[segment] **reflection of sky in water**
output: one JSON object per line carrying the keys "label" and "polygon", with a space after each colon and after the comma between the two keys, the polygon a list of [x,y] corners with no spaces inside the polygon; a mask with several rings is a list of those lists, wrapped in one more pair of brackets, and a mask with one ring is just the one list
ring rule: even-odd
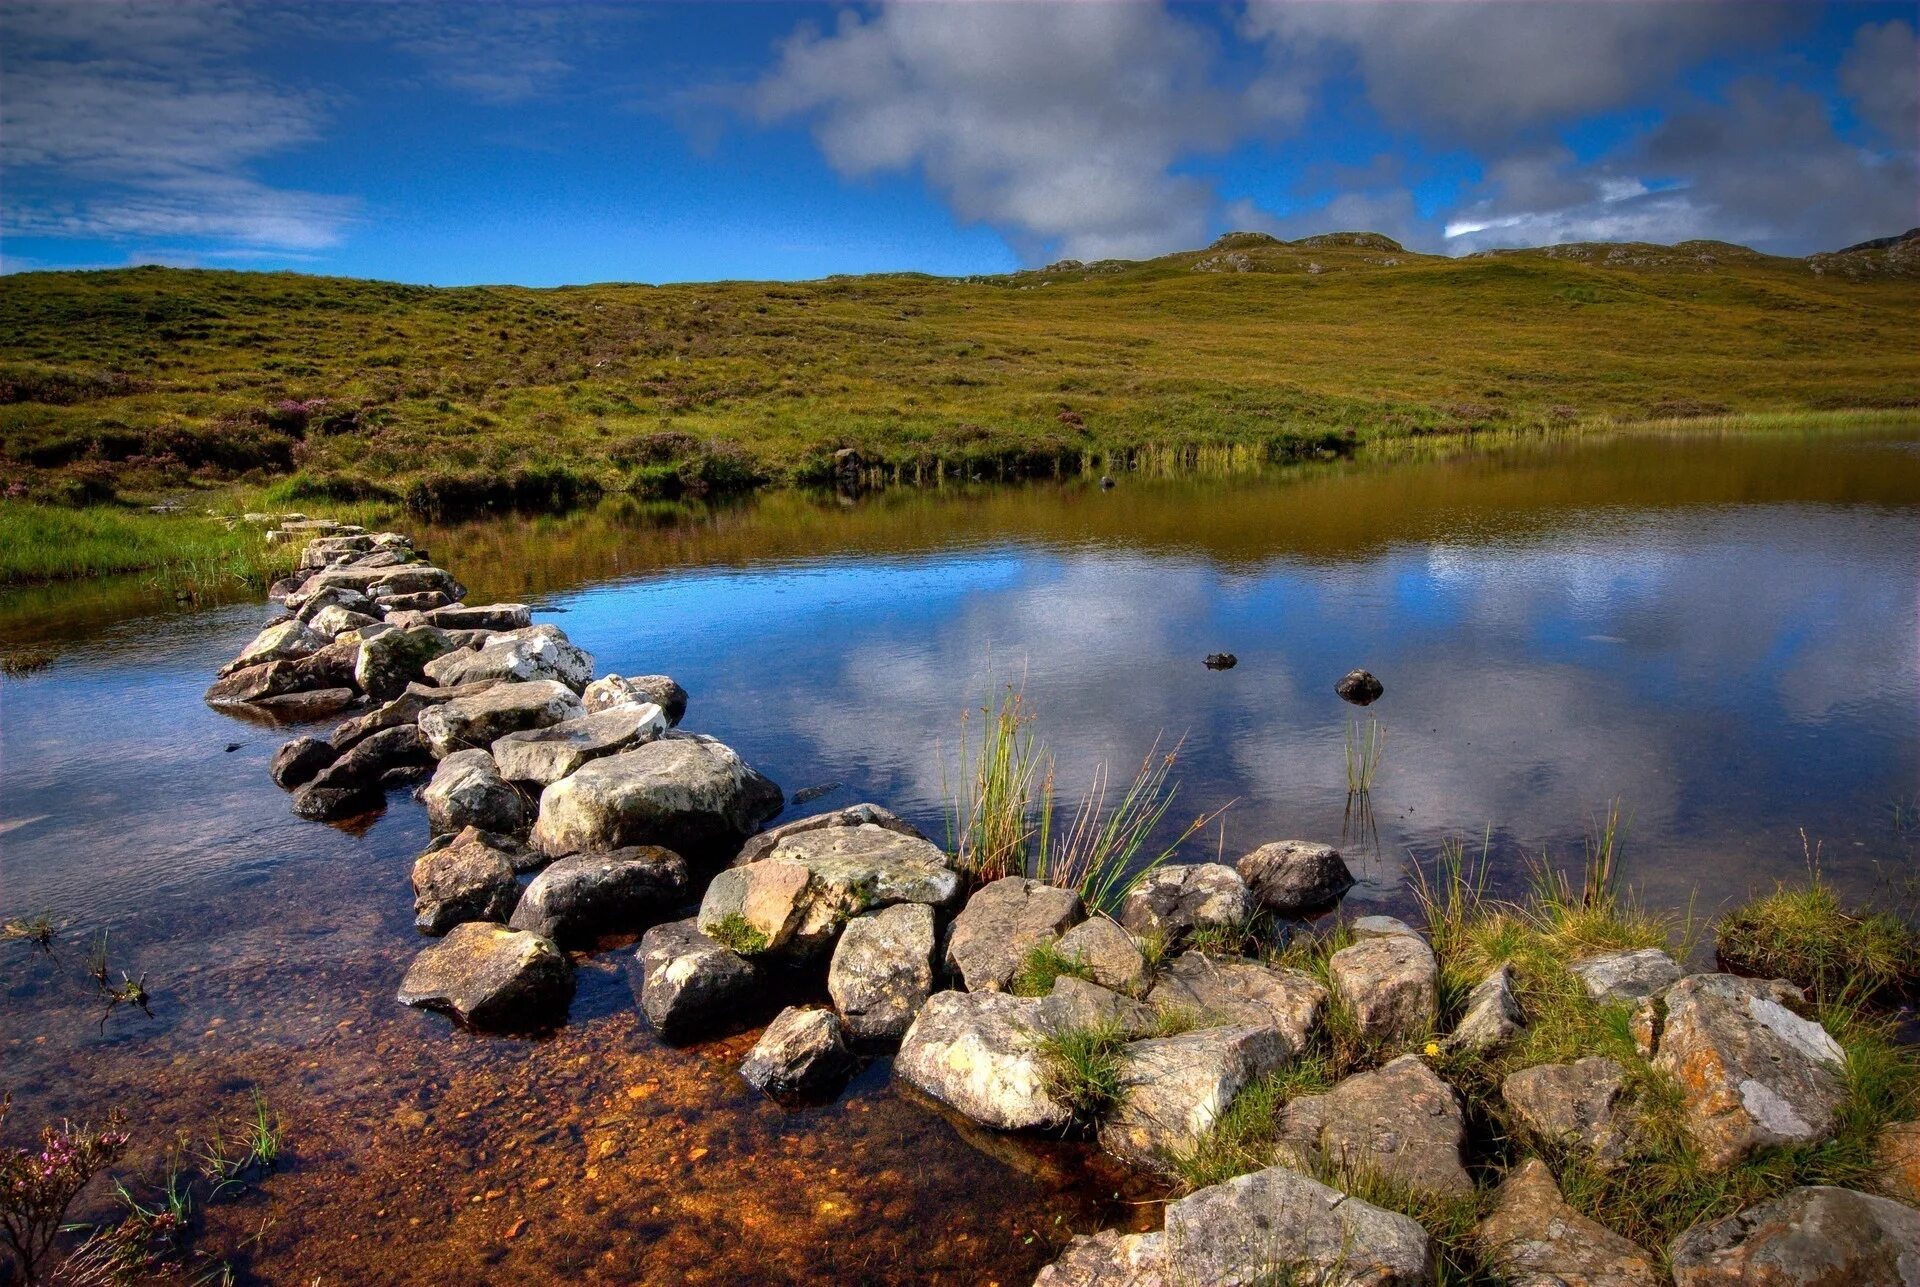
{"label": "reflection of sky in water", "polygon": [[[993,543],[919,557],[846,556],[653,576],[559,595],[560,622],[606,672],[671,671],[693,692],[691,726],[728,739],[789,790],[843,781],[819,807],[873,797],[937,830],[961,712],[984,701],[995,678],[1022,680],[1071,788],[1102,758],[1124,775],[1159,735],[1184,737],[1182,816],[1228,803],[1226,855],[1279,836],[1339,837],[1345,805],[1344,729],[1357,712],[1332,696],[1333,680],[1356,664],[1380,674],[1388,695],[1370,711],[1388,731],[1387,754],[1374,792],[1379,844],[1362,898],[1398,891],[1406,850],[1492,829],[1506,848],[1574,853],[1587,818],[1617,794],[1634,816],[1628,871],[1658,902],[1683,903],[1697,884],[1705,908],[1762,876],[1793,874],[1800,864],[1799,826],[1825,842],[1829,870],[1859,891],[1871,885],[1874,864],[1911,852],[1890,828],[1891,803],[1916,791],[1916,515],[1910,508],[1780,505],[1562,511],[1525,536],[1479,531],[1467,512],[1452,531],[1345,559],[1305,559],[1286,552],[1225,567],[1195,553],[1127,542]],[[198,702],[207,676],[250,633],[257,607],[124,626],[5,691],[0,755],[0,902],[10,908],[79,899],[115,904],[160,884],[190,888],[203,872],[258,872],[283,857],[415,845],[419,810],[400,804],[366,841],[294,821],[263,771],[277,735],[215,715]],[[1239,654],[1237,670],[1209,673],[1199,658],[1219,648]]]}
{"label": "reflection of sky in water", "polygon": [[[1185,811],[1235,801],[1226,833],[1229,854],[1276,835],[1337,836],[1344,810],[1344,727],[1354,712],[1331,695],[1332,680],[1356,663],[1380,673],[1389,693],[1374,709],[1390,738],[1374,801],[1385,859],[1375,877],[1397,883],[1403,849],[1492,827],[1528,848],[1576,849],[1587,818],[1617,794],[1633,814],[1634,873],[1653,893],[1682,902],[1696,880],[1710,900],[1737,890],[1752,871],[1783,875],[1799,862],[1798,826],[1827,841],[1830,870],[1857,883],[1869,879],[1866,860],[1896,856],[1890,803],[1914,788],[1916,690],[1913,650],[1915,522],[1908,512],[1808,507],[1570,514],[1563,530],[1526,541],[1442,541],[1335,564],[1276,559],[1254,572],[1222,573],[1203,560],[1092,546],[1050,550],[1008,547],[905,562],[836,563],[605,586],[565,598],[567,628],[611,671],[673,670],[693,688],[697,717],[772,768],[789,789],[837,780],[937,824],[944,756],[953,760],[959,711],[982,701],[994,676],[1021,678],[1071,783],[1099,758],[1129,766],[1159,733],[1187,736]],[[1214,648],[1237,652],[1241,666],[1216,675],[1198,664]]]}

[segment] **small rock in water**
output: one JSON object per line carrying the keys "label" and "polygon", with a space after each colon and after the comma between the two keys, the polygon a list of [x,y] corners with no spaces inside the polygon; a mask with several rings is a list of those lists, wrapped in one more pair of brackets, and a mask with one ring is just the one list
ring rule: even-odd
{"label": "small rock in water", "polygon": [[790,801],[791,806],[802,805],[842,789],[845,784],[837,782],[824,784],[800,789],[793,794]]}
{"label": "small rock in water", "polygon": [[853,1068],[854,1060],[844,1041],[839,1017],[831,1010],[788,1007],[779,1014],[750,1052],[741,1068],[743,1079],[769,1095],[812,1095],[833,1089]]}
{"label": "small rock in water", "polygon": [[1230,653],[1223,652],[1209,654],[1205,657],[1203,663],[1207,668],[1215,670],[1224,670],[1234,668],[1237,664],[1237,655]]}
{"label": "small rock in water", "polygon": [[1382,683],[1369,672],[1363,669],[1354,669],[1341,678],[1336,685],[1336,693],[1344,700],[1355,705],[1366,706],[1379,699],[1384,691]]}

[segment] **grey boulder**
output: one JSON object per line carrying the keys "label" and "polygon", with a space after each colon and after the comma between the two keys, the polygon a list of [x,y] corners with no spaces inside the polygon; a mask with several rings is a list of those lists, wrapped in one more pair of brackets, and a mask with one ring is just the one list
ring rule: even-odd
{"label": "grey boulder", "polygon": [[653,675],[630,677],[610,674],[588,684],[582,694],[583,702],[588,713],[631,702],[659,705],[671,726],[677,726],[684,717],[688,703],[687,691],[669,676]]}
{"label": "grey boulder", "polygon": [[1596,1002],[1633,1001],[1643,997],[1656,996],[1681,979],[1683,971],[1671,957],[1657,948],[1601,952],[1575,960],[1568,967],[1581,981],[1590,999]]}
{"label": "grey boulder", "polygon": [[1271,967],[1253,961],[1213,958],[1197,952],[1183,953],[1158,978],[1147,998],[1155,1010],[1204,1024],[1273,1026],[1296,1053],[1304,1051],[1328,1001],[1327,989],[1303,970]]}
{"label": "grey boulder", "polygon": [[509,835],[524,832],[532,812],[525,797],[501,776],[489,753],[483,750],[456,751],[442,759],[420,797],[426,806],[430,829],[435,832],[456,832],[468,826]]}
{"label": "grey boulder", "polygon": [[299,737],[289,741],[276,750],[270,762],[270,776],[275,783],[285,789],[291,790],[303,785],[328,766],[337,758],[337,750],[328,742],[312,737]]}
{"label": "grey boulder", "polygon": [[1090,973],[1092,981],[1106,988],[1130,995],[1139,995],[1145,991],[1150,981],[1146,959],[1130,935],[1114,921],[1106,916],[1096,915],[1067,930],[1055,945],[1061,956],[1076,963]]}
{"label": "grey boulder", "polygon": [[1819,1186],[1800,1188],[1716,1222],[1696,1226],[1680,1236],[1669,1248],[1675,1287],[1800,1287],[1917,1287],[1920,1283],[1920,1211],[1888,1199],[1835,1187]]}
{"label": "grey boulder", "polygon": [[1540,1065],[1511,1073],[1501,1082],[1500,1095],[1517,1126],[1538,1140],[1582,1154],[1601,1167],[1615,1167],[1624,1161],[1634,1141],[1634,1121],[1623,1099],[1626,1071],[1612,1059],[1592,1055],[1569,1064]]}
{"label": "grey boulder", "polygon": [[577,694],[592,679],[592,656],[571,643],[557,626],[542,624],[494,634],[476,649],[463,649],[438,658],[427,665],[427,676],[442,686],[485,680],[520,682],[547,680],[563,683]]}
{"label": "grey boulder", "polygon": [[543,869],[520,895],[509,922],[512,927],[542,934],[565,946],[588,944],[601,933],[634,931],[680,901],[687,889],[688,871],[684,859],[670,850],[653,846],[637,846],[605,853],[569,855]]}
{"label": "grey boulder", "polygon": [[520,683],[491,682],[487,688],[424,708],[418,718],[418,724],[436,755],[445,756],[462,749],[489,749],[494,742],[512,732],[550,727],[583,714],[576,694],[564,684],[549,679]]}
{"label": "grey boulder", "polygon": [[1471,1052],[1484,1052],[1507,1042],[1524,1027],[1524,1016],[1519,1004],[1512,965],[1503,963],[1476,985],[1468,995],[1463,1015],[1448,1039],[1448,1044],[1455,1049]]}
{"label": "grey boulder", "polygon": [[1155,868],[1140,879],[1122,901],[1118,917],[1122,926],[1135,935],[1158,935],[1170,944],[1195,931],[1208,928],[1237,929],[1249,923],[1255,909],[1254,898],[1238,872],[1222,863],[1172,864]]}
{"label": "grey boulder", "polygon": [[1658,1287],[1663,1278],[1653,1257],[1644,1249],[1581,1214],[1565,1202],[1551,1173],[1539,1159],[1528,1159],[1496,1190],[1494,1211],[1475,1228],[1474,1236],[1491,1268],[1511,1287],[1558,1287],[1561,1283],[1581,1287]]}
{"label": "grey boulder", "polygon": [[850,1033],[857,1039],[876,1040],[899,1038],[932,993],[935,926],[933,907],[920,903],[901,903],[848,920],[836,944],[828,972],[828,990]]}
{"label": "grey boulder", "polygon": [[1055,943],[1083,914],[1078,893],[1016,876],[1008,876],[987,884],[975,892],[950,927],[945,956],[947,966],[971,992],[1006,991],[1029,953],[1038,946]]}
{"label": "grey boulder", "polygon": [[512,781],[534,783],[543,787],[569,775],[588,762],[654,739],[664,734],[669,726],[659,706],[629,704],[579,716],[546,727],[509,733],[492,743],[492,753],[504,776]]}
{"label": "grey boulder", "polygon": [[1421,1193],[1448,1196],[1472,1193],[1472,1184],[1461,1159],[1467,1131],[1458,1094],[1419,1057],[1408,1054],[1372,1071],[1349,1076],[1324,1095],[1303,1097],[1288,1106],[1289,1117],[1318,1123],[1318,1153],[1336,1171],[1372,1171]]}
{"label": "grey boulder", "polygon": [[420,679],[431,662],[452,650],[454,645],[444,632],[430,626],[387,630],[363,642],[353,667],[357,686],[370,697],[383,702],[399,696],[411,682]]}
{"label": "grey boulder", "polygon": [[1131,1042],[1122,1050],[1120,1080],[1122,1091],[1117,1105],[1100,1128],[1100,1143],[1113,1155],[1142,1166],[1165,1167],[1174,1159],[1193,1152],[1246,1085],[1284,1066],[1294,1051],[1275,1028],[1234,1026],[1196,1029],[1179,1035]]}
{"label": "grey boulder", "polygon": [[484,922],[469,922],[456,926],[445,938],[422,951],[408,969],[397,998],[404,1004],[441,1011],[476,1029],[517,1030],[552,1027],[563,1023],[573,988],[572,966],[550,939]]}
{"label": "grey boulder", "polygon": [[1433,1031],[1439,1014],[1438,962],[1431,948],[1417,936],[1395,934],[1364,939],[1334,953],[1329,962],[1329,975],[1335,995],[1353,1015],[1362,1040],[1383,1044],[1402,1044],[1423,1038]]}
{"label": "grey boulder", "polygon": [[751,1049],[739,1070],[744,1080],[769,1095],[815,1095],[835,1088],[851,1071],[855,1061],[844,1040],[839,1019],[832,1010],[789,1007],[780,1012]]}
{"label": "grey boulder", "polygon": [[1338,850],[1328,845],[1302,840],[1285,840],[1263,845],[1242,857],[1235,866],[1256,900],[1280,915],[1296,915],[1326,907],[1338,901],[1356,882]]}
{"label": "grey boulder", "polygon": [[643,935],[631,961],[640,974],[636,989],[644,1013],[656,1028],[669,1033],[736,1016],[745,1009],[761,981],[758,969],[749,961],[699,932],[692,919],[655,926]]}
{"label": "grey boulder", "polygon": [[1164,1235],[1165,1268],[1169,1282],[1241,1287],[1280,1282],[1312,1283],[1319,1287],[1418,1287],[1432,1280],[1433,1260],[1429,1237],[1416,1221],[1349,1196],[1288,1168],[1275,1166],[1197,1191],[1167,1206]]}
{"label": "grey boulder", "polygon": [[1042,1051],[1041,1000],[1000,993],[951,991],[934,994],[923,1006],[906,1033],[894,1066],[897,1077],[976,1122],[1001,1130],[1063,1128],[1073,1119],[1069,1110],[1049,1094],[1049,1079]]}
{"label": "grey boulder", "polygon": [[591,761],[570,776],[548,786],[542,794],[533,841],[549,855],[620,848],[638,844],[658,844],[695,857],[734,848],[783,806],[781,789],[714,738],[674,732],[628,751]]}
{"label": "grey boulder", "polygon": [[519,896],[512,856],[493,845],[488,834],[469,826],[458,833],[449,844],[422,854],[416,861],[412,873],[417,929],[424,934],[443,935],[459,924],[472,921],[505,922]]}

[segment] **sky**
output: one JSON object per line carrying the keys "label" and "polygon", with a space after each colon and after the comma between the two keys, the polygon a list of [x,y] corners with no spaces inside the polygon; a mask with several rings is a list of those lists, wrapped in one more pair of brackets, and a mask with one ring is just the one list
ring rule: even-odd
{"label": "sky", "polygon": [[1394,3],[945,0],[858,5],[778,4],[217,3],[188,0],[7,0],[0,4],[0,270],[145,264],[290,270],[439,284],[790,279],[893,270],[962,274],[1193,249],[1232,229],[1292,236],[1364,228],[1442,254],[1571,241],[1722,239],[1794,256],[1900,232],[1918,223],[1916,4],[1737,3],[1729,0],[1398,0]]}

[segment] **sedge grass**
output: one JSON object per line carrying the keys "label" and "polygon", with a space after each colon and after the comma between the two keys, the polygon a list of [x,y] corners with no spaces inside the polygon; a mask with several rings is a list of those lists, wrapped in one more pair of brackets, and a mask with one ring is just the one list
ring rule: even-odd
{"label": "sedge grass", "polygon": [[1345,759],[1348,793],[1350,797],[1368,797],[1384,754],[1386,735],[1377,718],[1369,717],[1364,724],[1357,720],[1348,722],[1345,740]]}
{"label": "sedge grass", "polygon": [[205,515],[152,513],[107,505],[73,508],[6,500],[0,503],[0,586],[132,573],[150,573],[159,578],[163,588],[176,592],[205,593],[232,586],[262,587],[291,568],[297,551],[291,546],[268,546],[261,530],[241,524],[229,529],[224,522]]}

